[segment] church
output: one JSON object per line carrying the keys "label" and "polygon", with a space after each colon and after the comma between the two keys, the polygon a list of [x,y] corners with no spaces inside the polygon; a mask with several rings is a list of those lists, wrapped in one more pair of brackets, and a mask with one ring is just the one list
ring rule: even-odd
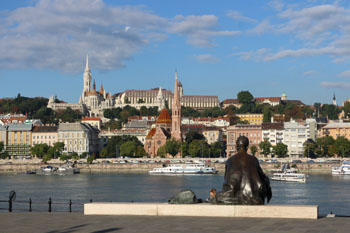
{"label": "church", "polygon": [[151,158],[156,157],[158,150],[161,146],[165,145],[166,141],[171,138],[181,141],[182,140],[181,133],[181,110],[180,93],[179,82],[177,78],[177,71],[175,74],[175,79],[174,96],[172,104],[172,115],[171,119],[167,109],[163,108],[160,114],[155,123],[155,127],[151,129],[146,138],[144,146],[145,151],[149,154]]}

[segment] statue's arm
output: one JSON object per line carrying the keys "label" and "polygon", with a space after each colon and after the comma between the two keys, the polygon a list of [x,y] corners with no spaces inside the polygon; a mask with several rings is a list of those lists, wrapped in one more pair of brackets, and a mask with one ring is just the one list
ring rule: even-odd
{"label": "statue's arm", "polygon": [[261,167],[260,166],[259,162],[257,160],[257,170],[261,180],[263,183],[266,189],[266,193],[267,201],[268,202],[271,200],[272,196],[272,192],[269,179],[263,171]]}

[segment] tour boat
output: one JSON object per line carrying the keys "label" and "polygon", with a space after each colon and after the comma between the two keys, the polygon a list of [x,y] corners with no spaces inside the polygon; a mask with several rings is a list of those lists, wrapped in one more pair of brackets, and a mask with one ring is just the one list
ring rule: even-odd
{"label": "tour boat", "polygon": [[350,175],[350,161],[344,161],[341,166],[337,167],[332,167],[332,175]]}
{"label": "tour boat", "polygon": [[272,177],[270,178],[273,180],[279,181],[294,182],[306,183],[308,176],[302,173],[298,173],[298,169],[294,168],[289,168],[289,164],[284,164],[283,169],[282,167],[282,172],[273,173]]}
{"label": "tour boat", "polygon": [[215,174],[218,172],[215,167],[210,167],[204,164],[171,164],[171,165],[164,167],[159,168],[155,168],[149,171],[150,174]]}

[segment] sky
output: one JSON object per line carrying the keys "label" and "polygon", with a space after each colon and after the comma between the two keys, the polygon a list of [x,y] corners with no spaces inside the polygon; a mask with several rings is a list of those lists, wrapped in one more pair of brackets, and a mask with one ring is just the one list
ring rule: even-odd
{"label": "sky", "polygon": [[102,83],[107,92],[118,93],[130,89],[147,89],[160,87],[173,90],[174,84],[174,73],[177,69],[179,79],[183,85],[185,95],[217,95],[221,101],[228,98],[236,98],[239,91],[248,90],[256,97],[274,97],[286,92],[288,99],[298,99],[309,105],[316,102],[331,103],[334,92],[339,105],[350,96],[350,1],[282,0],[263,1],[259,0],[222,0],[218,1],[206,0],[178,0],[174,1],[154,0],[12,0],[0,2],[0,98],[15,97],[19,93],[23,96],[33,97],[38,96],[48,97],[55,95],[66,102],[77,103],[83,88],[83,73],[87,54],[92,75],[98,89]]}

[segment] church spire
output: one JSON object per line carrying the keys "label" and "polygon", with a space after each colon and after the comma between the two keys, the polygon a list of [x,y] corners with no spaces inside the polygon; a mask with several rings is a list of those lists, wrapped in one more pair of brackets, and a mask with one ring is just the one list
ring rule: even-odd
{"label": "church spire", "polygon": [[87,54],[86,60],[86,64],[85,71],[90,71],[89,67],[88,56]]}
{"label": "church spire", "polygon": [[335,105],[337,105],[336,101],[335,92],[333,95],[333,103],[332,101],[333,105],[337,106]]}
{"label": "church spire", "polygon": [[93,91],[96,91],[96,86],[95,81],[94,79],[93,86]]}
{"label": "church spire", "polygon": [[104,91],[103,88],[103,84],[101,84],[100,91],[99,91],[102,95]]}
{"label": "church spire", "polygon": [[178,84],[177,70],[175,73],[175,77],[174,96],[172,106],[172,122],[171,137],[177,140],[181,141],[182,137],[181,136],[181,107],[179,91]]}

